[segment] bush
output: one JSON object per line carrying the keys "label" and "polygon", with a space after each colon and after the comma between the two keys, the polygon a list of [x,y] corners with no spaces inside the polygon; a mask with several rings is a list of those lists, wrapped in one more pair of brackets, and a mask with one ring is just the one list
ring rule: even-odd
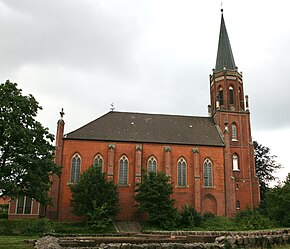
{"label": "bush", "polygon": [[32,220],[26,219],[10,221],[2,219],[4,220],[0,220],[0,236],[10,235],[19,236],[40,236],[44,234],[58,233],[63,234],[90,234],[106,232],[110,233],[115,231],[115,230],[111,222],[107,225],[106,229],[95,228],[90,225],[92,224],[88,224],[81,222],[53,222],[47,219]]}
{"label": "bush", "polygon": [[257,210],[254,210],[247,208],[246,209],[236,214],[235,219],[240,230],[253,230],[266,229],[271,227],[272,225],[270,220],[266,217],[260,214]]}
{"label": "bush", "polygon": [[0,221],[0,235],[24,235],[26,236],[37,235],[39,236],[44,234],[45,233],[51,233],[53,229],[52,226],[52,222],[47,219],[32,220],[26,219],[22,219],[24,220],[17,220],[13,221],[3,220]]}
{"label": "bush", "polygon": [[8,209],[9,205],[7,204],[0,204],[0,219],[7,219],[8,217]]}
{"label": "bush", "polygon": [[202,230],[216,231],[233,231],[238,230],[234,220],[226,217],[220,216],[216,216],[210,213],[205,213],[202,218],[202,222],[200,228],[201,226]]}
{"label": "bush", "polygon": [[188,205],[184,205],[182,208],[182,210],[180,213],[180,224],[181,226],[190,227],[198,227],[201,225],[202,217],[194,208]]}

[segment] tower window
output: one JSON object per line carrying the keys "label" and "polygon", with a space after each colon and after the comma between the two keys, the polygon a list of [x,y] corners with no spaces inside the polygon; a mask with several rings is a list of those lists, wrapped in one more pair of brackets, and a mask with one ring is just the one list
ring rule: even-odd
{"label": "tower window", "polygon": [[80,172],[81,163],[81,159],[79,155],[77,154],[73,157],[71,167],[71,175],[70,182],[73,183],[77,183],[79,178]]}
{"label": "tower window", "polygon": [[157,162],[155,158],[156,157],[151,156],[148,160],[147,164],[147,168],[148,172],[152,172],[156,173],[157,171]]}
{"label": "tower window", "polygon": [[127,185],[128,183],[128,160],[126,156],[122,156],[122,157],[119,161],[119,177],[118,181],[119,185]]}
{"label": "tower window", "polygon": [[181,158],[181,160],[180,158],[177,164],[178,172],[178,186],[186,186],[186,163],[184,159],[185,158]]}
{"label": "tower window", "polygon": [[222,87],[221,87],[220,86],[218,96],[218,100],[220,104],[220,106],[224,105],[223,89]]}
{"label": "tower window", "polygon": [[238,156],[239,155],[235,154],[232,156],[233,170],[234,171],[239,171],[239,163],[238,160],[239,162]]}
{"label": "tower window", "polygon": [[234,91],[233,87],[230,86],[229,89],[229,104],[232,105],[234,104]]}
{"label": "tower window", "polygon": [[203,171],[204,179],[204,186],[207,187],[211,187],[213,186],[212,169],[212,162],[208,159],[207,158],[204,162],[203,168],[204,172]]}
{"label": "tower window", "polygon": [[95,158],[94,163],[93,162],[94,167],[96,167],[98,171],[103,172],[103,161],[102,157],[98,154]]}
{"label": "tower window", "polygon": [[240,201],[238,199],[236,202],[236,209],[240,209]]}
{"label": "tower window", "polygon": [[233,123],[231,127],[231,129],[232,141],[237,141],[237,128],[236,124]]}

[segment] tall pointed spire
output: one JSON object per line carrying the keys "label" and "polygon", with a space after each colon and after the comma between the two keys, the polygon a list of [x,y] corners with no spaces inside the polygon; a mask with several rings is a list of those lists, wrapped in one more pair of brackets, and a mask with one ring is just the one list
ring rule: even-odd
{"label": "tall pointed spire", "polygon": [[219,38],[218,50],[217,54],[216,65],[215,70],[219,71],[224,69],[231,70],[236,70],[237,68],[235,64],[235,63],[231,47],[229,38],[227,33],[226,26],[224,20],[223,14],[223,10],[221,10],[222,13],[221,18],[221,22]]}

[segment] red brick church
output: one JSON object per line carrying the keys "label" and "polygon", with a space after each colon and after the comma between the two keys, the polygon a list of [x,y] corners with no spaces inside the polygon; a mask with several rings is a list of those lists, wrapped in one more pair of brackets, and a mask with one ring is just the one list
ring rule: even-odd
{"label": "red brick church", "polygon": [[220,216],[232,216],[238,211],[243,209],[247,206],[252,207],[259,205],[259,182],[255,173],[254,150],[251,135],[250,115],[248,101],[248,97],[244,95],[244,87],[242,74],[237,70],[222,13],[216,64],[209,81],[211,103],[208,107],[208,117],[136,113],[111,111],[76,130],[64,135],[64,121],[62,117],[57,123],[56,146],[56,163],[61,164],[63,168],[61,176],[53,178],[53,186],[50,194],[54,201],[54,205],[43,210],[38,203],[26,197],[21,200],[11,203],[9,213],[11,219],[24,216],[37,217],[42,213],[52,219],[63,221],[72,221],[78,219],[71,213],[70,202],[71,195],[70,186],[78,181],[80,173],[93,164],[100,168],[111,179],[118,185],[121,211],[116,219],[123,220],[134,220],[136,213],[134,197],[135,184],[141,181],[141,169],[145,168],[149,171],[163,171],[170,177],[175,191],[172,196],[176,201],[176,207],[181,208],[185,203],[192,206],[200,213],[210,212]]}

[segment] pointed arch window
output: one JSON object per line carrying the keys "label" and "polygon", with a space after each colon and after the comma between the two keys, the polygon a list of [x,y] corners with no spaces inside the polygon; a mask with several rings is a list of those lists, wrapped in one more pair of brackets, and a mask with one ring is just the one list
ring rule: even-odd
{"label": "pointed arch window", "polygon": [[239,159],[237,154],[233,154],[232,158],[233,170],[234,171],[239,171]]}
{"label": "pointed arch window", "polygon": [[222,87],[221,87],[219,88],[218,99],[220,106],[224,105],[223,89]]}
{"label": "pointed arch window", "polygon": [[71,167],[71,173],[70,182],[73,183],[77,183],[79,179],[81,164],[81,159],[79,155],[77,154],[72,158]]}
{"label": "pointed arch window", "polygon": [[119,173],[118,184],[121,185],[128,185],[128,168],[129,164],[128,160],[126,156],[122,156],[120,160],[119,161]]}
{"label": "pointed arch window", "polygon": [[182,186],[180,187],[186,186],[186,162],[184,158],[180,158],[177,164],[178,172],[178,186]]}
{"label": "pointed arch window", "polygon": [[212,168],[212,162],[207,158],[204,162],[203,168],[204,184],[205,187],[212,187],[213,185]]}
{"label": "pointed arch window", "polygon": [[234,90],[232,86],[230,86],[229,89],[229,104],[232,105],[234,104]]}
{"label": "pointed arch window", "polygon": [[148,172],[152,172],[156,173],[157,171],[157,161],[155,157],[153,156],[151,156],[148,160],[147,164],[147,168]]}
{"label": "pointed arch window", "polygon": [[94,164],[93,162],[94,167],[96,167],[99,172],[103,172],[103,159],[99,153],[95,158],[94,160]]}
{"label": "pointed arch window", "polygon": [[236,209],[240,209],[240,201],[238,199],[236,202]]}
{"label": "pointed arch window", "polygon": [[231,131],[232,141],[237,141],[238,140],[237,137],[237,127],[235,123],[234,122],[231,126]]}

